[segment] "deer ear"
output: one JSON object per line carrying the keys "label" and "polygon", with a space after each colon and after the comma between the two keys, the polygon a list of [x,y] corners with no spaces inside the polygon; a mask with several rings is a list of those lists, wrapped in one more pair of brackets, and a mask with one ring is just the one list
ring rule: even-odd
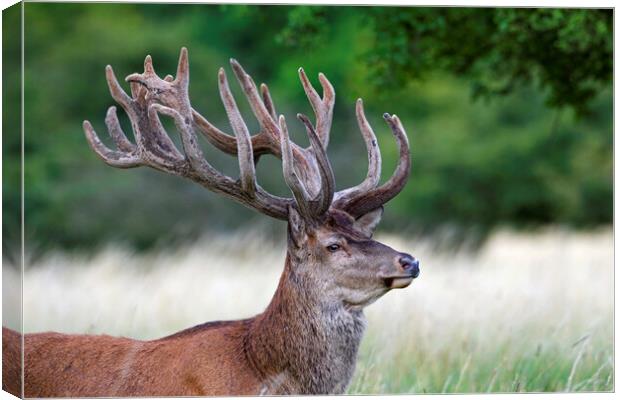
{"label": "deer ear", "polygon": [[384,210],[382,205],[356,219],[354,223],[354,227],[368,236],[371,237],[376,227],[381,220]]}
{"label": "deer ear", "polygon": [[306,223],[295,207],[289,205],[288,220],[288,227],[289,237],[298,248],[302,246],[305,242],[307,238],[306,227]]}

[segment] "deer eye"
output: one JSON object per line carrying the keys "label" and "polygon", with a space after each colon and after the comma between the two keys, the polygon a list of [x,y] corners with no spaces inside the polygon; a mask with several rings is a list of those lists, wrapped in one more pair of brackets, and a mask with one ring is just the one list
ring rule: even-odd
{"label": "deer eye", "polygon": [[328,251],[333,252],[335,252],[341,249],[341,246],[338,244],[331,244],[327,246]]}

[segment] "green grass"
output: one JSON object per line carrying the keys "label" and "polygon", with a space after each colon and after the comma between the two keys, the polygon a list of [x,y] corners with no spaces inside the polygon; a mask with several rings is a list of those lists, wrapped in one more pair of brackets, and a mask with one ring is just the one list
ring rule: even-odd
{"label": "green grass", "polygon": [[607,391],[613,390],[613,362],[610,342],[602,340],[594,341],[589,338],[575,345],[566,347],[552,341],[532,345],[523,342],[509,341],[500,346],[487,346],[483,343],[478,343],[465,350],[465,346],[449,347],[437,349],[431,357],[421,348],[409,348],[395,358],[387,360],[373,357],[373,348],[379,344],[371,339],[365,342],[356,376],[349,389],[350,394],[375,393],[461,393]]}

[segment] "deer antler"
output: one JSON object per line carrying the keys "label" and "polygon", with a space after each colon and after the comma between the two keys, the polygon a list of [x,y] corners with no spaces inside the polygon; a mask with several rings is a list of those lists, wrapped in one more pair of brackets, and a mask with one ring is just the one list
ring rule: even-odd
{"label": "deer antler", "polygon": [[[259,91],[251,78],[236,60],[231,59],[232,69],[260,125],[260,133],[251,136],[232,95],[224,69],[219,69],[218,80],[220,93],[234,136],[221,131],[191,107],[188,94],[189,70],[187,50],[182,47],[175,79],[169,75],[162,79],[156,74],[150,56],[146,56],[143,74],[131,74],[125,79],[130,83],[131,97],[121,88],[110,65],[106,67],[106,77],[111,95],[130,117],[136,143],[131,143],[121,129],[114,106],[109,108],[105,122],[117,150],[112,150],[102,144],[89,121],[83,121],[86,138],[96,154],[109,165],[121,168],[130,168],[144,165],[192,180],[215,192],[221,193],[247,206],[276,218],[287,220],[289,207],[295,204],[303,216],[310,221],[321,218],[331,207],[340,208],[357,217],[380,206],[392,198],[403,188],[410,170],[409,149],[407,139],[401,124],[396,116],[384,115],[398,141],[401,157],[395,173],[383,186],[376,187],[379,181],[381,158],[376,138],[364,114],[361,99],[357,103],[356,110],[359,126],[367,147],[369,167],[366,179],[358,186],[335,193],[334,175],[326,153],[333,113],[335,94],[332,86],[323,74],[318,74],[324,97],[319,96],[300,67],[299,74],[302,85],[316,116],[315,125],[303,114],[296,115],[304,125],[311,144],[308,148],[302,148],[290,141],[284,116],[276,117],[276,111],[267,86],[262,84]],[[293,194],[293,198],[284,198],[272,195],[260,187],[256,181],[255,165],[262,154],[271,154],[282,160],[285,181]],[[195,127],[218,149],[238,157],[240,178],[235,180],[221,173],[211,166],[204,157],[195,132]],[[181,137],[183,152],[178,150],[165,131],[159,118],[160,114],[171,117]]]}
{"label": "deer antler", "polygon": [[381,163],[381,156],[373,133],[364,116],[361,106],[361,99],[358,99],[358,121],[367,143],[369,165],[367,177],[363,182],[354,188],[341,191],[336,194],[337,200],[332,207],[343,209],[356,218],[383,205],[396,196],[405,186],[411,170],[411,159],[408,139],[399,118],[395,115],[384,114],[383,116],[396,138],[399,149],[399,157],[398,164],[393,174],[387,182],[376,188],[379,180]]}

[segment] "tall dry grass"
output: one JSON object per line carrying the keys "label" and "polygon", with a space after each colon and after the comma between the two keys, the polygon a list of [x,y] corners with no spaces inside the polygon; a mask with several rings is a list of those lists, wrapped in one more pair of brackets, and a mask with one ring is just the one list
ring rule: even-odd
{"label": "tall dry grass", "polygon": [[[478,252],[463,249],[451,251],[437,250],[431,240],[382,235],[377,238],[400,250],[410,252],[421,260],[421,276],[408,289],[391,292],[367,309],[368,329],[362,345],[357,371],[349,390],[353,393],[379,393],[613,390],[613,242],[611,229],[585,233],[549,229],[534,233],[496,232]],[[51,330],[76,333],[104,333],[151,339],[209,320],[243,318],[261,312],[274,292],[283,263],[284,247],[261,239],[261,231],[250,231],[244,234],[205,238],[193,245],[172,251],[139,256],[118,248],[108,248],[91,257],[62,254],[49,255],[28,268],[24,277],[24,326],[26,332]]]}

